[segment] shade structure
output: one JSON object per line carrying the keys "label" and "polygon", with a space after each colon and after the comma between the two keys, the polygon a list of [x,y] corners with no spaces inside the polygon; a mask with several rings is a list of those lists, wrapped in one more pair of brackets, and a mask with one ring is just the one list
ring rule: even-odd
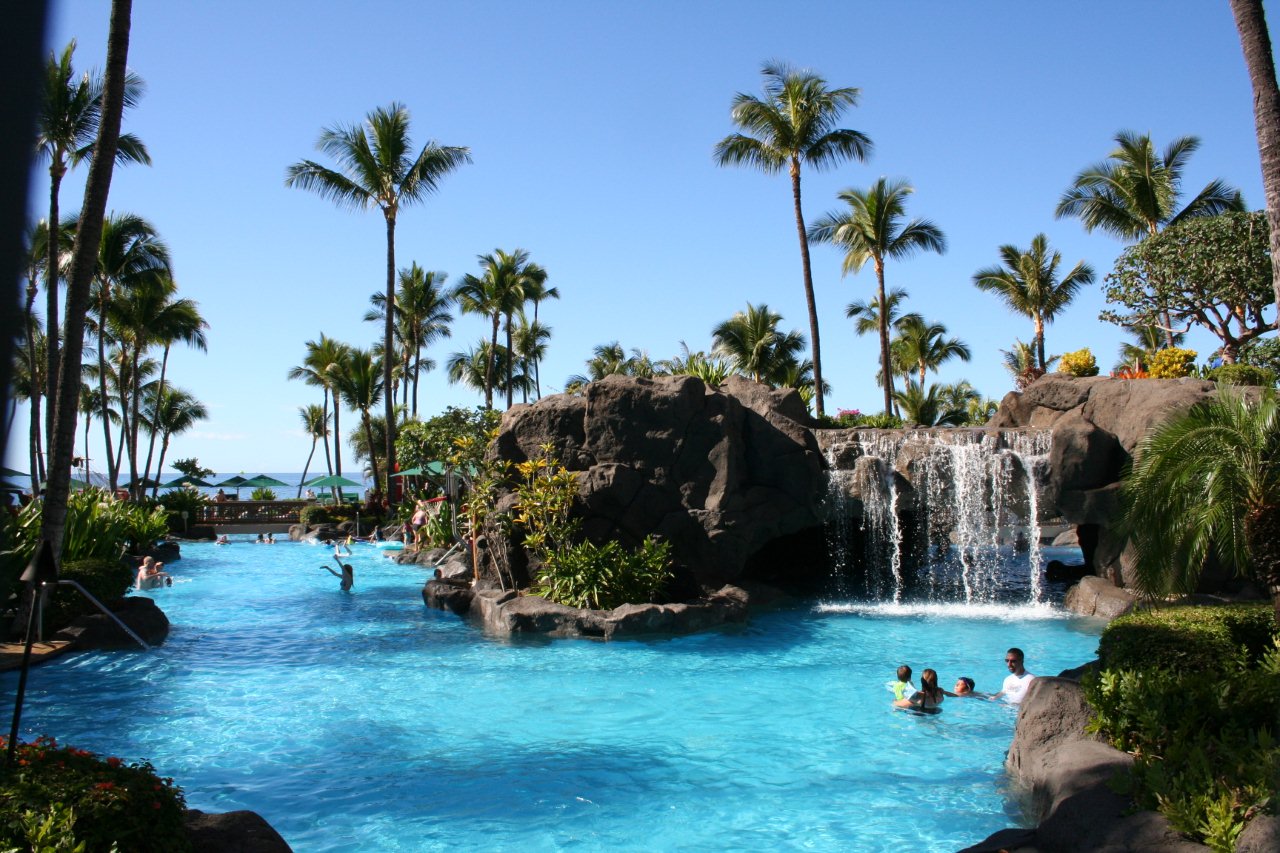
{"label": "shade structure", "polygon": [[161,484],[156,480],[147,477],[143,477],[129,483],[124,488],[132,489],[136,487],[144,489],[159,487]]}
{"label": "shade structure", "polygon": [[435,461],[426,463],[424,466],[406,469],[390,475],[394,477],[417,476],[439,476],[443,474],[445,470],[445,466],[443,462]]}
{"label": "shade structure", "polygon": [[360,488],[363,484],[338,475],[328,475],[303,484],[308,487],[315,488],[338,488],[349,487]]}
{"label": "shade structure", "polygon": [[[92,487],[90,485],[90,484],[76,478],[70,478],[70,488],[77,491]],[[43,490],[47,489],[48,485],[47,481],[40,483],[40,488]]]}
{"label": "shade structure", "polygon": [[260,474],[255,477],[244,480],[240,485],[247,488],[281,488],[288,487],[288,484],[275,478],[270,477],[264,474]]}
{"label": "shade structure", "polygon": [[219,483],[213,484],[217,487],[228,487],[237,489],[244,485],[247,481],[245,477],[237,475],[229,478]]}
{"label": "shade structure", "polygon": [[6,479],[21,478],[29,477],[31,475],[6,467],[0,467],[0,478]]}
{"label": "shade structure", "polygon": [[192,486],[202,488],[209,488],[211,484],[198,477],[185,474],[167,483],[162,484],[164,488],[175,488],[187,486]]}

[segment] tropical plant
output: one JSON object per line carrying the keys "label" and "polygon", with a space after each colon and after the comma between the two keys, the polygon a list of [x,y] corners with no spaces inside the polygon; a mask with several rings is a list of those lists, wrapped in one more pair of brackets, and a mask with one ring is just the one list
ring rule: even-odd
{"label": "tropical plant", "polygon": [[903,391],[895,392],[895,400],[901,409],[903,418],[907,423],[926,427],[941,426],[957,426],[966,423],[968,415],[965,407],[951,407],[937,385],[930,385],[926,388],[920,383],[908,379]]}
{"label": "tropical plant", "polygon": [[[86,750],[59,744],[53,737],[41,736],[32,741],[15,744],[15,761],[0,770],[0,846],[10,849],[49,851],[74,847],[28,847],[28,840],[33,833],[23,815],[50,815],[65,826],[64,832],[91,851],[125,849],[142,853],[182,853],[192,848],[184,823],[185,803],[182,791],[169,778],[159,776],[149,761],[127,762],[115,756],[104,758]],[[0,738],[0,747],[7,748],[7,738]]]}
{"label": "tropical plant", "polygon": [[[72,65],[76,42],[72,39],[58,57],[51,50],[46,66],[43,95],[37,120],[36,154],[39,161],[48,160],[50,179],[50,209],[46,223],[60,223],[60,189],[62,181],[70,169],[93,158],[98,135],[105,121],[118,125],[120,117],[105,115],[105,79],[99,75],[83,73],[77,77]],[[46,318],[48,326],[47,398],[53,401],[59,366],[58,325],[59,320],[58,279],[65,271],[59,256],[64,244],[58,240],[45,240],[48,257],[44,269],[46,276]],[[117,125],[114,151],[110,158],[121,164],[133,162],[150,165],[150,158],[144,144],[133,134],[120,134]],[[136,105],[145,88],[140,77],[125,72],[118,82],[121,112]]]}
{"label": "tropical plant", "polygon": [[1096,376],[1099,370],[1096,360],[1088,347],[1076,351],[1064,353],[1059,364],[1058,371],[1063,374],[1075,377],[1085,377]]}
{"label": "tropical plant", "polygon": [[[513,316],[524,305],[527,291],[532,288],[541,288],[547,275],[543,269],[529,260],[529,253],[521,248],[508,253],[497,248],[493,253],[479,256],[482,275],[466,274],[453,293],[463,314],[474,313],[487,317],[491,323],[491,337],[487,351],[490,357],[486,363],[484,390],[487,407],[492,407],[499,333],[503,318],[506,318],[506,352],[512,351]],[[514,359],[506,359],[506,388],[509,408],[512,402]]]}
{"label": "tropical plant", "polygon": [[[398,276],[398,287],[393,308],[395,315],[394,331],[396,339],[400,344],[399,356],[401,373],[405,380],[401,405],[416,418],[418,411],[418,386],[421,373],[435,368],[434,360],[422,358],[422,350],[438,340],[451,336],[450,325],[453,319],[449,311],[453,298],[443,289],[447,276],[444,272],[424,271],[415,261],[410,267],[400,269]],[[369,299],[374,308],[365,315],[365,321],[385,321],[386,296],[382,293],[373,293]],[[410,378],[412,382],[412,408],[410,408]]]}
{"label": "tropical plant", "polygon": [[[1121,344],[1119,351],[1120,362],[1116,367],[1128,366],[1145,371],[1151,356],[1158,350],[1166,345],[1166,336],[1158,326],[1152,324],[1133,323],[1123,326],[1133,340]],[[1179,346],[1185,338],[1184,333],[1176,333],[1170,346]]]}
{"label": "tropical plant", "polygon": [[1267,338],[1255,339],[1242,347],[1239,356],[1239,362],[1269,369],[1280,375],[1280,337],[1272,336]]}
{"label": "tropical plant", "polygon": [[[409,138],[409,111],[404,105],[396,103],[368,112],[363,126],[334,126],[323,130],[316,147],[338,163],[337,170],[307,159],[294,164],[287,170],[286,185],[313,191],[342,207],[358,209],[377,208],[383,213],[387,231],[386,305],[395,305],[396,266],[395,261],[395,231],[399,209],[421,201],[436,190],[443,177],[471,160],[468,147],[441,146],[432,140],[414,156]],[[395,427],[391,389],[394,346],[394,314],[388,310],[384,319],[382,385],[387,391],[383,415],[387,424],[387,446],[388,475],[395,463],[394,450]]]}
{"label": "tropical plant", "polygon": [[585,375],[572,375],[565,382],[565,392],[578,393],[588,384],[609,375],[621,375],[647,378],[656,375],[658,369],[646,353],[636,348],[632,348],[630,357],[616,340],[607,344],[597,345],[593,350],[594,356],[585,363],[589,373]]}
{"label": "tropical plant", "polygon": [[[744,132],[728,135],[716,145],[715,156],[719,165],[749,165],[771,175],[788,168],[801,254],[804,291],[809,318],[815,387],[823,386],[818,319],[812,279],[809,246],[801,200],[801,165],[821,170],[848,160],[864,161],[871,152],[872,142],[864,133],[835,126],[846,109],[857,105],[861,90],[853,87],[829,89],[825,79],[810,71],[796,70],[782,63],[768,62],[763,65],[763,98],[739,92],[734,98],[731,115],[733,123]],[[821,389],[816,396],[816,413],[822,416],[824,409]]]}
{"label": "tropical plant", "polygon": [[985,398],[967,381],[963,381],[938,386],[938,395],[943,411],[953,410],[965,412],[965,421],[955,424],[959,426],[982,426],[992,419],[1000,407],[997,401]]}
{"label": "tropical plant", "polygon": [[[1100,229],[1125,240],[1141,241],[1154,235],[1164,228],[1190,219],[1246,210],[1239,191],[1218,180],[1211,181],[1181,210],[1177,209],[1181,192],[1182,174],[1189,158],[1200,146],[1199,138],[1192,136],[1178,137],[1159,154],[1149,136],[1122,130],[1115,138],[1117,145],[1105,161],[1089,166],[1078,174],[1057,205],[1055,216],[1080,218],[1087,232]],[[1172,331],[1172,324],[1167,317],[1162,317],[1160,327]]]}
{"label": "tropical plant", "polygon": [[546,354],[552,334],[552,329],[536,320],[522,315],[515,331],[513,342],[513,354],[520,374],[532,380],[532,389],[528,380],[522,383],[522,400],[527,403],[529,390],[534,390],[537,398],[541,397],[539,373],[539,366]]}
{"label": "tropical plant", "polygon": [[196,457],[177,459],[171,463],[173,469],[193,478],[204,479],[210,477],[215,476],[216,472],[201,465]]}
{"label": "tropical plant", "polygon": [[[868,190],[846,189],[837,196],[847,204],[847,209],[827,213],[809,228],[809,239],[819,243],[831,243],[845,250],[842,273],[858,272],[868,261],[872,262],[877,284],[876,305],[889,306],[884,279],[885,262],[890,259],[904,259],[920,251],[946,252],[946,240],[941,230],[929,220],[916,219],[904,223],[906,198],[915,191],[907,181],[889,181],[881,177]],[[891,412],[894,391],[889,332],[889,311],[879,311],[878,315],[885,412]]]}
{"label": "tropical plant", "polygon": [[[328,337],[322,333],[318,341],[306,341],[307,353],[302,364],[289,369],[288,378],[299,379],[314,387],[321,387],[323,394],[322,408],[327,420],[329,400],[332,395],[334,401],[333,416],[333,435],[340,436],[340,408],[335,387],[335,375],[338,367],[346,357],[348,345]],[[329,443],[326,438],[324,444],[328,474],[342,475],[341,440],[334,440],[332,462],[329,453]]]}
{"label": "tropical plant", "polygon": [[[880,309],[878,297],[874,297],[870,300],[850,302],[846,307],[846,317],[855,320],[855,331],[859,336],[874,332],[878,333]],[[888,325],[896,331],[900,331],[902,324],[913,319],[923,321],[923,317],[916,312],[902,313],[898,310],[910,295],[905,289],[895,288],[890,290],[887,297],[888,309]]]}
{"label": "tropical plant", "polygon": [[916,315],[900,318],[897,326],[898,334],[891,344],[892,360],[899,375],[917,373],[919,385],[924,386],[927,371],[937,371],[942,364],[953,358],[968,362],[972,354],[967,345],[957,338],[945,338],[947,328],[939,323],[927,323]]}
{"label": "tropical plant", "polygon": [[1197,351],[1174,347],[1170,347],[1157,351],[1148,362],[1148,373],[1151,378],[1160,378],[1169,379],[1185,377],[1190,375],[1194,369],[1194,361],[1197,356]]}
{"label": "tropical plant", "polygon": [[745,312],[738,312],[712,330],[713,352],[728,359],[737,371],[749,376],[755,381],[772,385],[780,384],[788,369],[797,363],[797,357],[804,347],[804,338],[798,331],[782,332],[777,328],[783,316],[771,311],[766,304],[755,306],[748,303]]}
{"label": "tropical plant", "polygon": [[329,418],[323,407],[315,404],[310,404],[298,408],[304,432],[312,439],[310,450],[303,471],[298,488],[297,498],[302,498],[303,483],[307,480],[310,465],[315,453],[316,443],[327,439],[329,431],[328,424]]}
{"label": "tropical plant", "polygon": [[700,379],[709,386],[720,386],[733,372],[733,367],[725,359],[700,351],[692,352],[682,340],[681,344],[682,354],[660,361],[656,367],[658,372],[665,375],[689,375]]}
{"label": "tropical plant", "polygon": [[250,495],[250,500],[255,501],[274,501],[278,498],[275,492],[271,487],[260,487],[253,489]]}
{"label": "tropical plant", "polygon": [[152,430],[161,437],[161,449],[155,472],[157,481],[162,469],[171,438],[191,429],[199,422],[208,418],[208,411],[205,405],[188,392],[177,387],[167,387],[158,392],[157,399],[153,406],[154,418],[149,425]]}
{"label": "tropical plant", "polygon": [[1034,326],[1034,342],[1039,368],[1046,371],[1050,368],[1045,354],[1044,326],[1064,310],[1082,286],[1094,282],[1094,272],[1087,263],[1080,261],[1060,279],[1057,272],[1062,260],[1060,251],[1050,252],[1047,237],[1042,233],[1033,238],[1029,249],[1024,251],[1011,244],[1001,246],[999,250],[1002,266],[985,267],[974,274],[973,281],[977,289],[997,294],[1013,312],[1032,318]]}
{"label": "tropical plant", "polygon": [[[500,344],[495,351],[488,340],[482,340],[464,352],[456,352],[449,355],[445,364],[446,375],[450,384],[459,383],[484,394],[487,379],[492,382],[489,393],[505,391],[506,385],[504,378],[507,373],[506,365],[510,357],[509,351]],[[512,372],[513,387],[525,387],[529,380],[524,374]]]}
{"label": "tropical plant", "polygon": [[1048,368],[1058,361],[1061,356],[1053,355],[1045,358],[1045,367],[1040,366],[1036,346],[1032,343],[1028,343],[1015,339],[1013,346],[1010,350],[1001,350],[1003,365],[1013,378],[1017,389],[1021,391],[1033,382],[1046,374]]}
{"label": "tropical plant", "polygon": [[[1174,346],[1170,333],[1200,326],[1222,341],[1221,356],[1228,363],[1235,361],[1241,347],[1277,328],[1275,321],[1264,318],[1264,311],[1274,303],[1267,223],[1262,213],[1234,213],[1196,218],[1168,228],[1125,250],[1106,281],[1106,301],[1122,310],[1104,310],[1099,318],[1123,325],[1154,325],[1166,331],[1166,345]],[[1181,330],[1174,330],[1174,324],[1185,324]]]}
{"label": "tropical plant", "polygon": [[1209,380],[1230,385],[1273,387],[1277,384],[1277,373],[1269,369],[1247,364],[1234,363],[1221,365],[1206,372],[1205,377]]}
{"label": "tropical plant", "polygon": [[1280,623],[1280,412],[1275,393],[1266,390],[1255,401],[1222,386],[1215,399],[1199,404],[1155,430],[1140,444],[1132,470],[1122,483],[1123,527],[1133,547],[1135,575],[1139,589],[1147,595],[1162,595],[1171,591],[1193,592],[1206,560],[1211,553],[1238,574],[1255,578],[1270,591]]}
{"label": "tropical plant", "polygon": [[[108,37],[106,70],[102,90],[96,140],[92,148],[92,160],[86,180],[76,242],[67,279],[66,310],[63,326],[64,346],[58,360],[57,395],[51,402],[54,420],[48,454],[48,482],[45,490],[43,535],[57,559],[62,552],[71,482],[71,464],[76,436],[77,405],[81,384],[85,318],[90,306],[90,289],[114,165],[120,150],[120,125],[127,98],[129,78],[127,67],[131,4],[126,0],[113,0]],[[57,269],[57,262],[49,264],[51,269]],[[54,324],[56,316],[46,320]]]}
{"label": "tropical plant", "polygon": [[[349,346],[332,372],[333,386],[337,394],[350,409],[359,413],[370,452],[369,459],[371,463],[373,482],[380,483],[377,456],[372,450],[375,446],[371,420],[373,408],[378,404],[384,392],[384,373],[381,369],[382,365],[369,351]],[[389,418],[383,420],[385,431],[390,432],[394,421],[394,411]],[[395,464],[393,455],[387,460],[389,464]]]}

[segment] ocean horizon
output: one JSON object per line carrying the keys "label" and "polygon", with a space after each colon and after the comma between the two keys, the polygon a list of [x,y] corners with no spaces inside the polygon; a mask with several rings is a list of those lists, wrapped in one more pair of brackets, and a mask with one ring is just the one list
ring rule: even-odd
{"label": "ocean horizon", "polygon": [[[220,472],[205,480],[214,485],[197,489],[208,496],[216,494],[219,488],[216,484],[236,476],[248,478],[266,476],[285,482],[286,486],[274,488],[277,498],[296,496],[299,487],[304,481],[302,472],[268,472],[254,471]],[[362,497],[364,491],[372,487],[374,483],[362,473],[356,474],[344,471],[342,476],[354,482],[361,483],[360,490]],[[93,485],[105,488],[108,484],[106,474],[91,470],[89,482]],[[166,483],[183,476],[179,471],[164,471],[159,477],[160,483]],[[305,480],[312,481],[328,475],[326,469],[322,468],[318,471],[312,470],[307,472]],[[120,485],[127,483],[129,478],[127,474],[119,478]],[[252,489],[241,487],[242,495],[246,497]],[[234,495],[235,489],[226,486],[223,491]],[[80,478],[84,475],[78,471],[73,473],[73,477]],[[354,487],[347,486],[344,490],[349,494],[353,491]],[[161,492],[166,491],[162,485]]]}

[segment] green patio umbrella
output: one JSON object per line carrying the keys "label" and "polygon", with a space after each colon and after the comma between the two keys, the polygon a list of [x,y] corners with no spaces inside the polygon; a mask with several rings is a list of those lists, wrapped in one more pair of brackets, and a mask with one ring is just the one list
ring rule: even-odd
{"label": "green patio umbrella", "polygon": [[431,461],[420,467],[414,467],[392,474],[393,477],[417,476],[438,476],[443,474],[445,470],[444,463],[437,461]]}
{"label": "green patio umbrella", "polygon": [[201,488],[209,488],[211,484],[198,477],[185,474],[167,483],[162,484],[164,488],[176,488],[190,485]]}
{"label": "green patio umbrella", "polygon": [[237,501],[239,498],[239,489],[248,481],[243,476],[235,475],[219,483],[214,484],[215,487],[221,488],[226,487],[232,488],[236,491]]}
{"label": "green patio umbrella", "polygon": [[244,480],[240,485],[250,488],[281,488],[288,487],[288,484],[275,478],[270,477],[264,474],[260,474],[255,477]]}
{"label": "green patio umbrella", "polygon": [[11,469],[7,467],[0,467],[0,478],[9,479],[30,477],[28,474]]}
{"label": "green patio umbrella", "polygon": [[310,488],[338,488],[347,487],[360,488],[363,484],[338,475],[328,475],[302,484]]}

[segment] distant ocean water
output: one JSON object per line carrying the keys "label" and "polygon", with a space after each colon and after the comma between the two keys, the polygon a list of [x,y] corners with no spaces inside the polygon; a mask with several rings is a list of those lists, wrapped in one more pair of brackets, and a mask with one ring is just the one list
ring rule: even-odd
{"label": "distant ocean water", "polygon": [[[212,497],[218,490],[216,484],[236,476],[250,478],[264,475],[286,483],[286,487],[273,487],[277,498],[284,498],[296,496],[299,484],[303,482],[302,472],[264,472],[255,470],[251,471],[219,472],[205,480],[215,485],[209,488],[201,488],[200,491]],[[348,479],[363,484],[359,490],[361,494],[374,485],[363,474],[344,471],[343,476]],[[182,476],[181,472],[166,471],[159,477],[160,483],[167,483]],[[305,480],[310,481],[327,476],[327,470],[323,469],[308,471]],[[91,476],[93,485],[106,486],[106,476],[94,471]],[[240,489],[241,497],[247,499],[253,489],[245,487]],[[128,481],[127,472],[120,480],[122,485]],[[348,494],[357,490],[349,486],[344,488]],[[224,488],[227,493],[234,495],[234,489]]]}

